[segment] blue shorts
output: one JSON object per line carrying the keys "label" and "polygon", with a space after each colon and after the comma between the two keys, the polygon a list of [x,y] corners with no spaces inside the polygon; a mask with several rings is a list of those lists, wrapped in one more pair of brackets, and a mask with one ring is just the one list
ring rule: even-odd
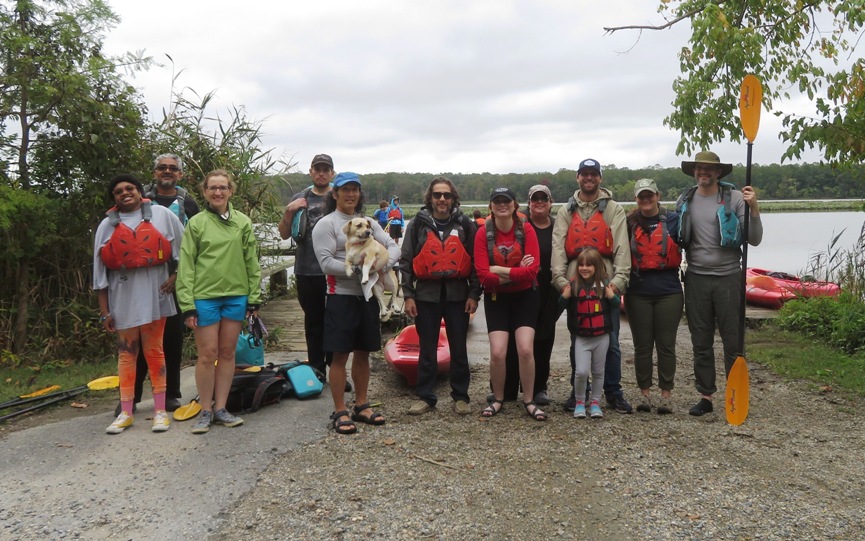
{"label": "blue shorts", "polygon": [[236,321],[244,321],[246,317],[247,300],[248,296],[228,296],[213,299],[195,300],[194,302],[196,310],[198,314],[198,326],[206,326],[217,323],[223,319],[228,319]]}

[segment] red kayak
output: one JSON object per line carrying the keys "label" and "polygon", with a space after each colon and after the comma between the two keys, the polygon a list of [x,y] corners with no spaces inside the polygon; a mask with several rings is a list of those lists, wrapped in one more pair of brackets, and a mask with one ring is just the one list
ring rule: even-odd
{"label": "red kayak", "polygon": [[830,296],[839,296],[841,287],[834,283],[804,279],[797,276],[785,273],[756,268],[748,268],[746,274],[746,302],[753,305],[777,309],[789,300],[801,297]]}
{"label": "red kayak", "polygon": [[[388,341],[384,348],[384,356],[386,361],[399,373],[405,377],[410,386],[416,385],[418,374],[419,339],[415,325],[408,325],[393,338]],[[450,351],[445,328],[441,325],[437,349],[438,374],[447,373],[450,367]]]}

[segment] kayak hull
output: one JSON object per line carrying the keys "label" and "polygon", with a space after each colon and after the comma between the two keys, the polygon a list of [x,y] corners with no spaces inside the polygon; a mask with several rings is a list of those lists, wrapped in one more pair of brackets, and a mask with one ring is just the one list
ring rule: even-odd
{"label": "kayak hull", "polygon": [[[388,341],[384,348],[384,357],[387,363],[397,372],[406,378],[407,384],[414,387],[417,383],[418,373],[419,339],[415,325],[409,325],[402,329],[398,335]],[[437,350],[437,370],[439,374],[447,373],[450,368],[450,350],[444,325],[440,329]]]}

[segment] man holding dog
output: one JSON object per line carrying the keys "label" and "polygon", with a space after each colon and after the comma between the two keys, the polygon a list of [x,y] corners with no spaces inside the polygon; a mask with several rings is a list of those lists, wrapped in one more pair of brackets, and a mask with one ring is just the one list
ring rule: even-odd
{"label": "man holding dog", "polygon": [[451,361],[449,378],[455,413],[463,415],[470,413],[468,393],[470,378],[467,349],[467,338],[470,314],[476,311],[482,290],[472,262],[474,240],[477,228],[473,220],[461,213],[459,195],[452,181],[442,176],[431,181],[425,194],[423,207],[409,224],[403,241],[400,262],[401,280],[405,302],[405,313],[414,318],[419,340],[418,379],[415,391],[419,399],[408,410],[409,415],[420,415],[430,411],[438,404],[434,388],[437,372],[437,348],[443,318],[450,345]]}
{"label": "man holding dog", "polygon": [[[611,277],[610,286],[617,295],[622,295],[628,284],[631,265],[631,258],[625,210],[612,199],[612,193],[602,186],[602,167],[595,159],[585,159],[578,165],[577,180],[579,188],[557,214],[552,235],[552,251],[551,262],[553,286],[567,299],[572,295],[570,281],[576,273],[576,258],[585,247],[597,248],[603,257],[607,270],[607,275]],[[611,317],[613,329],[610,333],[610,342],[605,363],[604,392],[608,408],[624,413],[633,413],[633,408],[624,397],[621,385],[621,354],[619,343],[620,308],[617,303],[612,309]],[[573,411],[576,401],[573,391],[565,406],[566,410]],[[575,363],[572,345],[570,359],[573,373]]]}
{"label": "man holding dog", "polygon": [[324,375],[332,355],[324,353],[324,323],[326,292],[326,280],[315,254],[312,241],[312,230],[323,215],[326,202],[331,194],[331,183],[335,175],[332,157],[326,154],[318,154],[313,158],[309,172],[313,185],[293,195],[291,202],[287,206],[278,227],[281,238],[288,239],[291,234],[291,225],[295,215],[302,208],[307,209],[309,222],[307,234],[297,242],[294,271],[299,302],[304,314],[304,326],[309,364]]}

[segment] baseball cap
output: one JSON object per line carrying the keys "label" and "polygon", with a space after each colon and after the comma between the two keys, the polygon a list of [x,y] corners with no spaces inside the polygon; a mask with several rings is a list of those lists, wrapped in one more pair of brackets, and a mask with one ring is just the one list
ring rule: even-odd
{"label": "baseball cap", "polygon": [[550,191],[548,187],[539,183],[538,185],[534,185],[529,189],[528,194],[528,198],[531,199],[534,194],[540,192],[546,194],[552,202],[552,196]]}
{"label": "baseball cap", "polygon": [[581,161],[577,170],[578,173],[585,169],[594,169],[598,174],[602,176],[602,169],[600,163],[593,159],[586,159]]}
{"label": "baseball cap", "polygon": [[492,190],[490,197],[490,201],[497,197],[505,197],[512,201],[516,200],[516,196],[513,191],[508,188],[503,187],[499,187]]}
{"label": "baseball cap", "polygon": [[333,187],[338,188],[343,186],[349,183],[355,183],[360,186],[362,185],[359,177],[357,173],[351,172],[342,172],[337,174],[333,182]]}
{"label": "baseball cap", "polygon": [[325,164],[333,168],[334,166],[332,158],[326,154],[319,154],[314,157],[312,161],[311,166],[312,167],[319,164]]}
{"label": "baseball cap", "polygon": [[649,191],[657,194],[659,191],[655,180],[651,179],[644,178],[636,181],[635,186],[634,193],[637,197],[641,192],[645,191]]}

